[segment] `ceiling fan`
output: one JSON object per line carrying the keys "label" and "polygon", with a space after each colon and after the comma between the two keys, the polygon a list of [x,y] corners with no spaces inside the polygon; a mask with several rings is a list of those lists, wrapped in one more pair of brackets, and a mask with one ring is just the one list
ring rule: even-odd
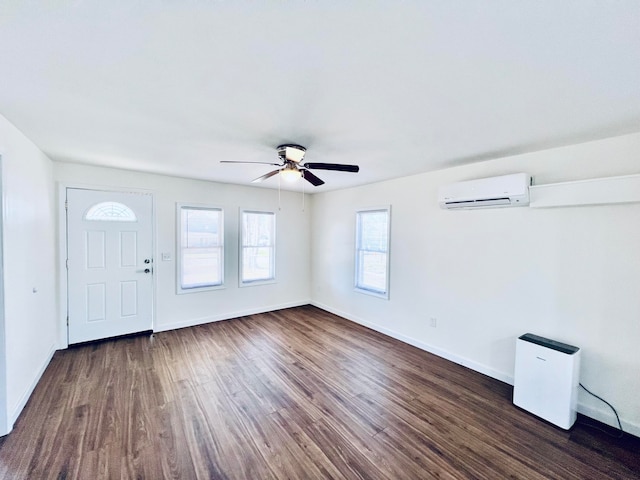
{"label": "ceiling fan", "polygon": [[277,151],[280,163],[266,162],[236,161],[221,161],[221,163],[248,163],[274,165],[280,167],[253,180],[252,183],[259,183],[279,173],[284,180],[289,181],[294,181],[299,178],[303,178],[315,186],[319,186],[326,183],[310,171],[311,169],[321,170],[328,170],[357,173],[360,167],[356,165],[336,164],[332,163],[302,163],[307,148],[294,144],[284,144],[277,147]]}

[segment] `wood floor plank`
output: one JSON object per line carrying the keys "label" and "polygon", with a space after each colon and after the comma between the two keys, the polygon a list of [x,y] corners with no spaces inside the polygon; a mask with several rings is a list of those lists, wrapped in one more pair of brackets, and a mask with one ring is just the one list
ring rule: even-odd
{"label": "wood floor plank", "polygon": [[196,478],[201,479],[216,478],[225,479],[229,478],[222,467],[224,461],[222,448],[215,428],[216,424],[210,424],[206,409],[199,400],[192,386],[184,381],[183,390],[179,402],[179,409],[180,415],[176,420],[183,423],[186,442],[196,474]]}
{"label": "wood floor plank", "polygon": [[323,450],[306,433],[303,426],[312,423],[310,419],[298,416],[299,423],[290,414],[289,409],[283,409],[271,415],[280,428],[286,431],[304,453],[308,462],[312,462],[321,474],[321,478],[328,479],[338,479],[344,477],[336,465],[331,462]]}
{"label": "wood floor plank", "polygon": [[153,478],[171,479],[196,478],[196,473],[189,450],[183,447],[188,444],[184,429],[184,423],[174,420],[181,417],[181,412],[177,404],[173,402],[159,407],[155,413],[155,421],[150,425],[152,441],[143,453],[143,457],[151,456],[156,458],[156,463],[161,474]]}
{"label": "wood floor plank", "polygon": [[341,478],[366,480],[381,479],[393,479],[379,470],[373,459],[369,458],[365,453],[338,429],[327,421],[320,419],[306,424],[300,423],[306,435],[323,453],[327,458],[332,466],[340,472]]}
{"label": "wood floor plank", "polygon": [[567,432],[546,423],[512,405],[512,387],[311,306],[304,306],[167,332],[92,343],[57,352],[9,436],[0,438],[0,479],[252,479],[503,479],[640,479],[640,439],[627,435],[616,441],[581,422]]}
{"label": "wood floor plank", "polygon": [[286,429],[281,428],[271,415],[265,415],[261,409],[246,392],[237,392],[233,398],[232,404],[234,408],[235,419],[245,427],[256,448],[274,472],[276,478],[298,478],[323,479],[323,474],[314,463],[309,460],[299,445]]}
{"label": "wood floor plank", "polygon": [[417,440],[411,436],[416,434],[409,425],[400,423],[386,428],[376,435],[376,439],[386,448],[396,453],[405,469],[415,478],[433,478],[455,480],[463,478],[462,471],[458,468],[455,475],[451,473],[451,464],[442,454],[435,444],[424,437]]}
{"label": "wood floor plank", "polygon": [[203,416],[205,418],[218,453],[216,460],[221,471],[229,478],[237,479],[248,478],[274,478],[271,465],[266,461],[256,444],[255,438],[251,436],[245,416],[240,413],[240,407],[236,404],[238,391],[232,396],[228,396],[223,387],[213,382],[196,386],[194,390],[205,412]]}

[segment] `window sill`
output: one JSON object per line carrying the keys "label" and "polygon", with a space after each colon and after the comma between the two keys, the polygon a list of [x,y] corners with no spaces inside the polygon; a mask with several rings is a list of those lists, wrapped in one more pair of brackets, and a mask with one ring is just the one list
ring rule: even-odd
{"label": "window sill", "polygon": [[267,280],[260,280],[245,282],[239,282],[239,286],[240,288],[265,285],[273,284],[277,283],[275,279],[269,279]]}
{"label": "window sill", "polygon": [[354,290],[359,293],[383,299],[389,300],[389,293],[387,292],[380,292],[357,287],[355,287]]}
{"label": "window sill", "polygon": [[185,294],[190,294],[204,292],[219,290],[225,289],[227,287],[223,284],[221,285],[201,287],[197,287],[184,289],[180,287],[177,288],[176,294],[180,295]]}

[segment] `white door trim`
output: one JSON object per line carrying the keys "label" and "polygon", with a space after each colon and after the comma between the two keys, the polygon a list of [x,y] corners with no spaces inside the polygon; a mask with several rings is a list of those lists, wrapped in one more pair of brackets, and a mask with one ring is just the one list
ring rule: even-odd
{"label": "white door trim", "polygon": [[[68,188],[125,193],[150,194],[152,199],[152,241],[153,257],[157,259],[156,244],[157,224],[156,215],[155,196],[153,190],[100,185],[58,182],[58,203],[57,207],[58,213],[58,271],[59,297],[58,344],[58,349],[68,349],[68,328],[67,324],[68,312],[68,281],[66,264],[67,256],[67,234],[66,201],[66,192]],[[155,331],[156,317],[156,301],[157,275],[153,275],[152,280],[152,330]]]}

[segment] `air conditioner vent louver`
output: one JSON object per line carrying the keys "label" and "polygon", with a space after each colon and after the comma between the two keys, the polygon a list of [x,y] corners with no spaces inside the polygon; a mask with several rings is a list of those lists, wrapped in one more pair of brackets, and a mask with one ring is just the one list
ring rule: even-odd
{"label": "air conditioner vent louver", "polygon": [[511,203],[510,199],[505,197],[506,198],[485,199],[464,201],[460,201],[446,202],[447,208],[458,208],[487,206],[491,206],[510,205]]}

